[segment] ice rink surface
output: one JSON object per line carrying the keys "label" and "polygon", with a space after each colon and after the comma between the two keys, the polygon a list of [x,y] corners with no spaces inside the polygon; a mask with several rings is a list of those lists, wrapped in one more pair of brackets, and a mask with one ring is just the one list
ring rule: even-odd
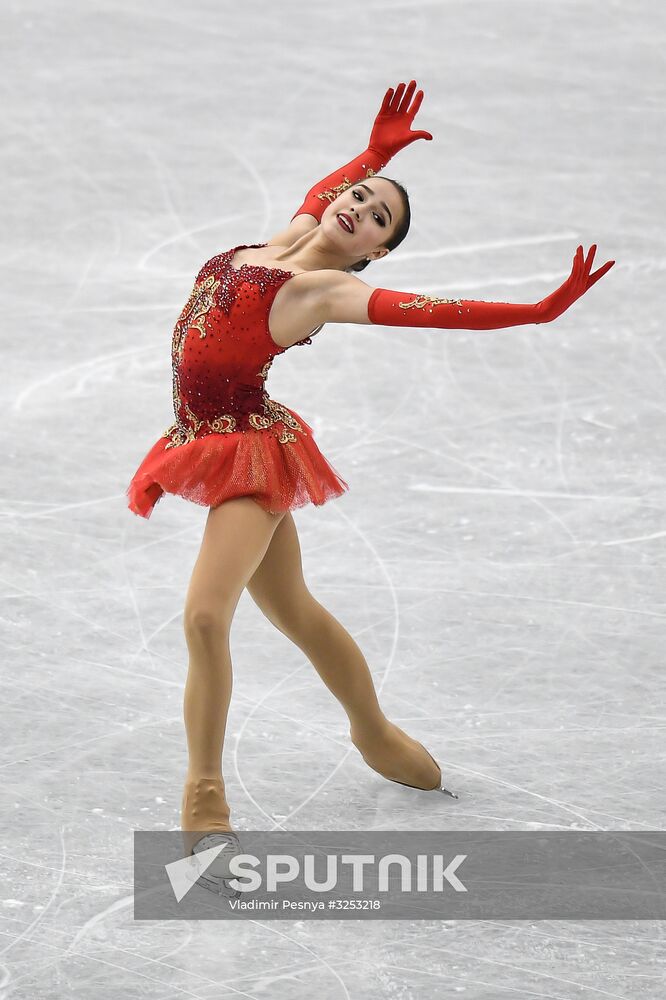
{"label": "ice rink surface", "polygon": [[275,362],[267,387],[270,395],[304,415],[325,455],[351,486],[345,497],[295,512],[309,589],[353,634],[370,664],[385,714],[431,750],[459,801],[395,785],[369,769],[348,739],[346,716],[302,653],[266,621],[245,591],[232,626],[234,682],[223,767],[236,830],[649,830],[664,829],[664,625],[665,204],[663,183],[666,16],[657,1],[268,3],[8,1],[2,8],[2,491],[2,918],[0,998],[228,998],[352,1000],[657,999],[664,996],[665,926],[661,921],[133,921],[132,831],[177,829],[186,752],[181,703],[188,661],[181,612],[207,509],[166,495],[147,522],[126,509],[124,490],[143,455],[172,420],[170,345],[174,323],[204,260],[233,245],[266,241],[285,227],[311,185],[364,150],[386,87],[415,78],[426,94],[414,126],[434,135],[401,151],[382,172],[408,187],[412,229],[396,253],[364,270],[362,280],[377,287],[499,301],[535,302],[565,280],[578,242],[617,262],[606,277],[553,324],[485,332],[330,325],[306,348]]}

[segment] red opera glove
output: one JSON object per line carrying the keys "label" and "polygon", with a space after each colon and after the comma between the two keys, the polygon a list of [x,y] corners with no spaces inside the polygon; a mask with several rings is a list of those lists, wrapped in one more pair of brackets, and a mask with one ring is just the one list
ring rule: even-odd
{"label": "red opera glove", "polygon": [[567,280],[556,290],[537,304],[539,315],[538,322],[548,322],[553,320],[563,313],[568,307],[580,297],[614,265],[615,261],[611,260],[598,269],[594,273],[590,273],[592,264],[597,247],[597,244],[591,246],[586,257],[583,261],[583,247],[579,245],[575,255],[571,274]]}
{"label": "red opera glove", "polygon": [[616,261],[609,261],[592,274],[590,270],[596,249],[594,244],[584,261],[582,245],[578,247],[574,257],[571,274],[561,286],[549,296],[534,304],[520,304],[431,297],[432,296],[375,288],[368,301],[368,315],[371,323],[389,326],[414,326],[431,328],[496,329],[525,324],[550,322],[560,315],[610,269]]}
{"label": "red opera glove", "polygon": [[392,87],[388,89],[379,112],[376,117],[368,144],[369,150],[374,150],[388,162],[396,153],[418,139],[423,138],[429,141],[434,137],[427,131],[411,132],[411,125],[421,105],[424,94],[421,89],[417,92],[412,103],[416,81],[412,80],[405,91],[405,85],[400,83],[394,94]]}
{"label": "red opera glove", "polygon": [[374,123],[367,149],[353,160],[318,182],[307,194],[303,203],[292,219],[301,214],[311,214],[320,221],[326,206],[351,186],[359,181],[373,176],[379,172],[399,150],[420,138],[432,141],[432,135],[424,131],[413,132],[410,127],[423,99],[423,91],[418,91],[412,102],[416,81],[412,80],[405,90],[405,84],[400,82],[394,94],[393,88],[388,88]]}

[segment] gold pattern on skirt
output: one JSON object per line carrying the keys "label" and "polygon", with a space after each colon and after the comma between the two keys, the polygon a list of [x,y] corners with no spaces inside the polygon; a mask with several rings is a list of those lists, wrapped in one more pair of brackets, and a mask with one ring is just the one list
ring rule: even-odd
{"label": "gold pattern on skirt", "polygon": [[[250,426],[257,430],[267,429],[277,422],[283,423],[286,427],[282,429],[278,438],[278,443],[285,444],[298,440],[291,430],[295,430],[303,433],[303,427],[287,409],[280,403],[266,396],[263,401],[268,414],[250,413],[248,419]],[[204,421],[198,420],[186,402],[187,415],[192,422],[192,426],[182,426],[178,421],[165,430],[162,436],[170,439],[164,450],[178,446],[195,440],[197,431],[203,426]],[[219,433],[230,433],[236,431],[236,420],[231,414],[223,414],[207,422],[212,432]],[[286,426],[292,429],[287,431]]]}
{"label": "gold pattern on skirt", "polygon": [[211,430],[217,433],[230,433],[236,431],[236,421],[235,417],[229,414],[226,414],[216,417],[211,421],[209,423]]}
{"label": "gold pattern on skirt", "polygon": [[179,427],[178,423],[174,423],[168,428],[164,432],[162,436],[170,439],[168,445],[167,443],[164,450],[174,447],[180,446],[195,440],[195,434],[191,429]]}
{"label": "gold pattern on skirt", "polygon": [[[249,421],[252,427],[256,429],[264,429],[272,426],[275,422],[279,421],[292,429],[302,433],[303,429],[301,425],[283,405],[267,396],[264,401],[265,407],[268,412],[268,416],[255,413],[249,414]],[[287,431],[283,431],[279,439],[280,443],[285,443],[296,440],[295,436],[291,434]]]}

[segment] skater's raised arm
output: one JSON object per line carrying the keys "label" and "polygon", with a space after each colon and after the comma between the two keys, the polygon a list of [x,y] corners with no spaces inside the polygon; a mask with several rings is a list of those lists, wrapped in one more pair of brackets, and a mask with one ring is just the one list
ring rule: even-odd
{"label": "skater's raised arm", "polygon": [[525,324],[538,324],[552,321],[564,312],[614,265],[613,259],[591,274],[596,245],[592,246],[584,259],[582,246],[578,247],[574,256],[571,273],[564,283],[547,297],[534,304],[505,303],[434,297],[422,294],[371,287],[357,278],[345,273],[329,271],[322,289],[322,305],[320,314],[324,322],[371,324],[400,327],[453,328],[476,330],[498,329]]}
{"label": "skater's raised arm", "polygon": [[404,83],[400,83],[394,92],[393,87],[387,90],[373,126],[367,148],[354,159],[321,180],[310,189],[301,206],[292,218],[292,222],[299,215],[306,214],[314,217],[319,223],[326,207],[345,190],[359,181],[375,175],[387,164],[398,151],[420,138],[432,141],[432,135],[425,131],[411,131],[410,127],[423,99],[423,91],[419,90],[412,101],[416,83],[413,79],[406,88]]}

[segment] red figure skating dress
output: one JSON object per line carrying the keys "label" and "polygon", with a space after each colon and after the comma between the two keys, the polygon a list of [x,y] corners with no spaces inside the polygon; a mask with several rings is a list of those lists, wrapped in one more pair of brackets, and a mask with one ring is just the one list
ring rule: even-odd
{"label": "red figure skating dress", "polygon": [[[232,497],[250,496],[269,512],[277,513],[311,503],[319,505],[345,492],[349,487],[323,456],[314,440],[311,427],[297,413],[269,397],[263,386],[274,358],[288,349],[277,345],[269,333],[268,315],[277,291],[294,273],[283,269],[245,264],[235,270],[230,263],[237,250],[262,247],[268,244],[240,245],[209,259],[199,271],[192,292],[177,321],[172,340],[173,401],[175,420],[145,456],[126,491],[129,509],[147,519],[164,492],[176,494],[203,506],[215,506]],[[297,341],[299,345],[311,343],[310,337]]]}

